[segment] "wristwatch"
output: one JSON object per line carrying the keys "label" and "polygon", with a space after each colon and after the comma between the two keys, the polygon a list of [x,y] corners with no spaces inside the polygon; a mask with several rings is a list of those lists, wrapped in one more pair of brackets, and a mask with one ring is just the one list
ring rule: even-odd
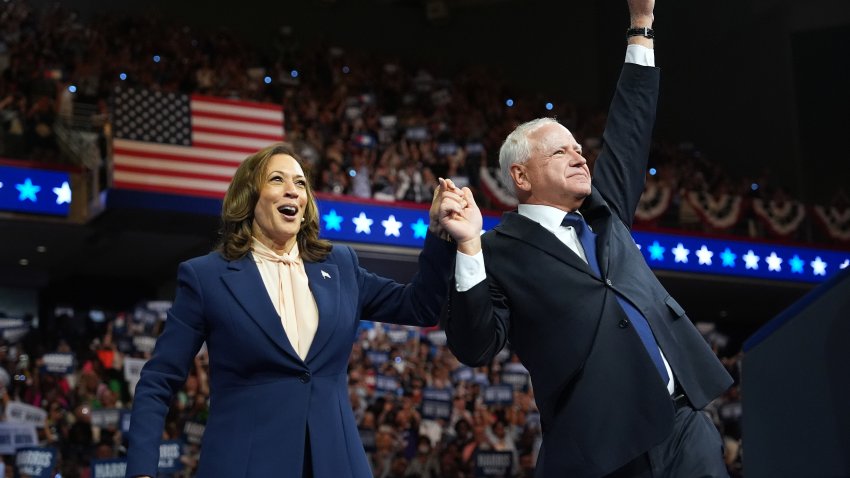
{"label": "wristwatch", "polygon": [[641,36],[645,37],[649,39],[654,39],[654,29],[647,27],[642,27],[638,28],[631,28],[627,29],[626,34],[627,39],[634,36]]}

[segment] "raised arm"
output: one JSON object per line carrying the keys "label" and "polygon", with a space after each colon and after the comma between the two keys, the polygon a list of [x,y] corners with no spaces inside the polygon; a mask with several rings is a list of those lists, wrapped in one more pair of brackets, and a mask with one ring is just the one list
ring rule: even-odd
{"label": "raised arm", "polygon": [[616,88],[609,111],[607,123],[603,135],[603,149],[594,167],[593,183],[614,211],[627,226],[631,226],[636,208],[644,185],[652,132],[655,121],[660,71],[654,67],[653,39],[638,33],[652,28],[654,19],[654,0],[629,0],[630,20],[629,30],[635,30],[628,38],[627,58]]}

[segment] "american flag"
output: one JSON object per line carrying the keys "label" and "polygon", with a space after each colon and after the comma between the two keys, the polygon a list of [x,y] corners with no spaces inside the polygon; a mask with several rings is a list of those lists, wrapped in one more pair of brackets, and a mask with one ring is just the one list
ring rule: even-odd
{"label": "american flag", "polygon": [[283,107],[274,104],[239,101],[206,96],[169,93],[130,88],[115,91],[113,157],[114,171],[113,186],[117,188],[216,198],[222,198],[237,167],[247,156],[275,142],[283,140]]}

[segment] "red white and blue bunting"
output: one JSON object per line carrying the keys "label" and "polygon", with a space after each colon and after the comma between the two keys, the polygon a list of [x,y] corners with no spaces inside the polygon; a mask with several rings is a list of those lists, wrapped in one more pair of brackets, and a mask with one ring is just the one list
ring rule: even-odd
{"label": "red white and blue bunting", "polygon": [[785,201],[778,203],[775,201],[765,201],[761,199],[753,199],[753,209],[755,213],[770,230],[773,233],[780,236],[787,236],[797,231],[799,227],[806,215],[805,206],[797,201]]}
{"label": "red white and blue bunting", "polygon": [[662,216],[668,209],[673,196],[671,188],[666,185],[660,185],[656,183],[648,183],[645,188],[640,198],[635,215],[636,220],[644,222],[654,221]]}
{"label": "red white and blue bunting", "polygon": [[688,191],[684,194],[687,201],[692,206],[699,217],[707,224],[716,229],[728,229],[738,223],[742,210],[742,197],[735,195],[722,194],[718,198],[707,192]]}
{"label": "red white and blue bunting", "polygon": [[819,223],[831,238],[843,241],[850,241],[850,207],[839,209],[833,206],[828,208],[821,206],[813,206],[814,215]]}

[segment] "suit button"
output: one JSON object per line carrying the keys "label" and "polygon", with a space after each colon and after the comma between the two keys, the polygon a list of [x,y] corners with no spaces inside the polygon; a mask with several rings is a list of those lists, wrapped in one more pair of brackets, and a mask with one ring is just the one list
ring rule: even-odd
{"label": "suit button", "polygon": [[624,328],[628,327],[630,323],[629,320],[624,318],[618,324],[618,325],[620,328]]}
{"label": "suit button", "polygon": [[299,380],[303,383],[307,383],[311,380],[311,376],[309,372],[305,372],[299,375]]}
{"label": "suit button", "polygon": [[609,287],[613,287],[613,283],[609,277],[605,282]]}

